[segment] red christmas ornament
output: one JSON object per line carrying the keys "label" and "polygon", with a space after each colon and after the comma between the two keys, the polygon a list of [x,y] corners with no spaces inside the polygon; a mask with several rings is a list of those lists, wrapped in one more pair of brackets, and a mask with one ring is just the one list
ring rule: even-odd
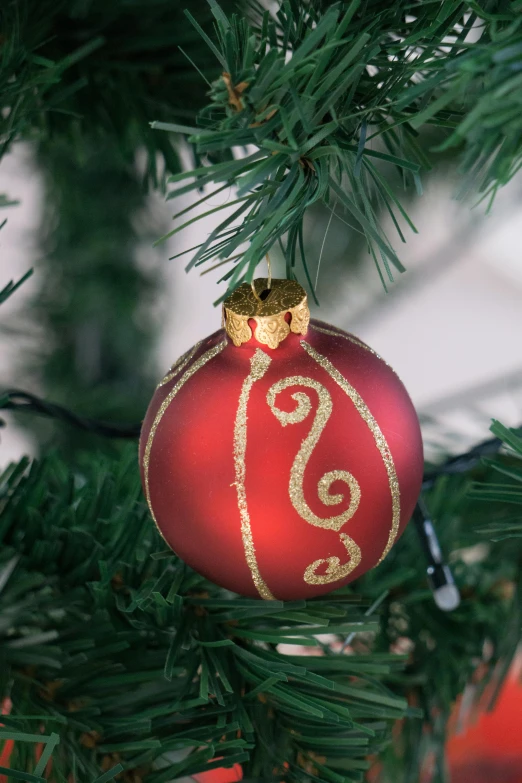
{"label": "red christmas ornament", "polygon": [[420,490],[423,471],[422,443],[418,420],[410,398],[395,372],[371,349],[355,337],[319,321],[310,321],[305,291],[294,281],[274,280],[268,293],[266,279],[255,280],[255,292],[245,283],[224,302],[225,327],[193,347],[173,367],[157,387],[143,423],[140,445],[140,461],[145,494],[156,525],[169,546],[189,565],[215,583],[246,596],[289,600],[310,598],[338,588],[371,569],[384,558],[410,518]]}

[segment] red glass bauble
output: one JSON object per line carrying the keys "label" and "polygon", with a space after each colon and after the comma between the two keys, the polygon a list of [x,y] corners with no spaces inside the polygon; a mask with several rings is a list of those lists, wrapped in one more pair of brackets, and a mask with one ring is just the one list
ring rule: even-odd
{"label": "red glass bauble", "polygon": [[418,419],[411,400],[397,375],[380,357],[357,338],[319,321],[311,321],[302,334],[289,333],[274,350],[252,336],[237,348],[222,329],[201,342],[183,356],[158,385],[144,420],[140,444],[140,460],[144,489],[152,515],[165,541],[185,562],[213,582],[245,596],[291,600],[322,595],[353,580],[380,562],[403,531],[419,495],[423,471],[423,450]]}

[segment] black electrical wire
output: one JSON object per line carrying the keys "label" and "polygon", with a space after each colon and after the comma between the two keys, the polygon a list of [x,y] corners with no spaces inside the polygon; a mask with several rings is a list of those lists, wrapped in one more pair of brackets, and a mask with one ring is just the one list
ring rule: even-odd
{"label": "black electrical wire", "polygon": [[[495,437],[483,441],[473,447],[466,452],[449,458],[439,466],[430,471],[425,474],[422,487],[425,489],[431,488],[436,480],[443,475],[448,475],[466,472],[476,466],[482,458],[496,455],[503,444],[500,438]],[[522,427],[514,429],[516,433],[522,435]]]}
{"label": "black electrical wire", "polygon": [[62,421],[79,429],[97,434],[105,437],[129,439],[135,439],[139,437],[142,424],[114,424],[78,415],[61,405],[48,402],[32,394],[18,390],[7,390],[0,395],[0,409],[26,413],[32,413]]}
{"label": "black electrical wire", "polygon": [[[129,439],[138,438],[141,430],[141,423],[129,424],[114,424],[87,417],[79,416],[64,406],[46,401],[30,393],[15,389],[9,389],[0,394],[0,409],[36,414],[59,420],[83,430],[107,437]],[[424,490],[431,488],[439,476],[465,472],[476,466],[483,457],[496,455],[502,446],[502,441],[496,437],[485,440],[463,453],[449,458],[439,466],[425,473],[422,488]],[[522,426],[516,431],[522,435]]]}

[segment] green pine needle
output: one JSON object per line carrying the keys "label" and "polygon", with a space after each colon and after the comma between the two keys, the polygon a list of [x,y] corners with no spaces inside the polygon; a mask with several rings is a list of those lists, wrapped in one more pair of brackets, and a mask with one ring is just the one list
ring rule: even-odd
{"label": "green pine needle", "polygon": [[[519,72],[522,53],[522,21],[512,3],[501,14],[487,13],[474,4],[456,2],[441,4],[430,1],[375,3],[370,15],[367,4],[338,2],[324,8],[320,2],[284,3],[272,16],[256,3],[250,3],[250,19],[226,14],[214,0],[208,0],[216,21],[214,38],[205,34],[193,16],[186,14],[224,71],[212,85],[209,105],[199,113],[199,129],[153,123],[155,128],[185,133],[206,165],[171,181],[191,180],[169,194],[169,199],[213,183],[237,186],[234,216],[221,222],[193,256],[188,268],[216,259],[231,259],[231,267],[224,277],[230,290],[254,277],[256,266],[277,242],[283,247],[288,272],[296,266],[295,245],[307,209],[316,202],[330,203],[332,193],[364,233],[383,282],[393,280],[392,268],[405,271],[381,226],[379,208],[385,206],[403,242],[399,218],[411,223],[387,179],[386,170],[378,171],[371,159],[399,168],[405,181],[422,193],[420,172],[430,167],[429,159],[415,139],[418,129],[428,125],[444,128],[440,149],[464,142],[463,165],[466,182],[489,194],[510,179],[522,164],[522,77]],[[478,43],[471,43],[471,29],[483,29]],[[300,255],[306,278],[310,280],[305,257]],[[178,224],[167,237],[185,228]],[[244,150],[255,151],[245,158]]]}
{"label": "green pine needle", "polygon": [[[499,660],[506,671],[521,636],[517,615],[522,598],[517,539],[496,545],[495,555],[478,565],[455,560],[452,565],[463,599],[457,611],[445,615],[436,606],[428,588],[416,533],[411,525],[383,563],[347,588],[310,601],[268,602],[238,597],[204,580],[165,549],[142,500],[134,447],[128,447],[120,458],[88,454],[74,470],[56,456],[7,468],[0,483],[0,700],[9,695],[13,705],[0,739],[17,737],[11,760],[14,779],[39,780],[32,743],[46,741],[53,731],[61,739],[52,752],[53,770],[61,782],[76,767],[84,780],[97,780],[102,765],[113,759],[110,775],[118,775],[115,753],[125,770],[139,769],[153,783],[240,763],[247,778],[285,778],[290,768],[294,783],[328,783],[339,774],[360,781],[369,756],[378,754],[385,769],[394,770],[391,730],[396,720],[404,718],[403,751],[417,775],[429,742],[419,756],[417,732],[424,724],[426,737],[463,689],[487,640],[493,652],[488,664],[491,677]],[[485,541],[480,522],[501,523],[512,506],[509,492],[491,504],[467,497],[468,475],[440,478],[429,497],[443,551],[458,551]],[[519,489],[520,457],[501,458],[493,465],[476,469],[492,482],[499,466],[513,473],[508,480]],[[351,654],[341,654],[322,641],[325,633],[341,642],[350,635]],[[522,455],[522,445],[515,432],[495,428]],[[498,587],[507,581],[516,587],[513,597]],[[183,751],[181,759],[165,761],[170,751]],[[399,654],[405,639],[411,641],[408,656]]]}

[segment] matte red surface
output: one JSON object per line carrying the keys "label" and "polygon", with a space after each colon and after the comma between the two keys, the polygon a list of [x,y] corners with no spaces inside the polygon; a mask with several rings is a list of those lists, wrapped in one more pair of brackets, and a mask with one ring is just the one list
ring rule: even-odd
{"label": "matte red surface", "polygon": [[[253,339],[237,349],[231,342],[187,381],[168,407],[155,434],[150,456],[149,481],[152,507],[165,540],[183,560],[212,581],[246,596],[259,597],[245,558],[235,481],[234,452],[234,427],[242,385],[250,370],[250,359],[258,346],[273,359],[264,377],[253,384],[247,410],[246,495],[258,565],[264,581],[276,598],[290,600],[328,593],[377,565],[385,547],[392,522],[392,504],[387,472],[370,430],[343,389],[299,346],[302,338],[328,359],[363,398],[378,423],[391,450],[400,487],[402,531],[410,517],[420,490],[423,468],[422,442],[417,415],[405,388],[390,367],[366,349],[342,338],[321,333],[310,328],[304,338],[291,333],[274,351]],[[315,560],[337,555],[344,564],[349,557],[336,532],[311,525],[299,516],[289,498],[290,469],[302,442],[309,433],[318,404],[316,391],[294,386],[278,394],[277,405],[291,412],[297,403],[290,396],[296,391],[305,391],[312,401],[312,411],[302,423],[282,427],[267,404],[267,392],[274,383],[293,374],[315,379],[329,390],[333,404],[333,412],[308,462],[304,480],[305,498],[314,513],[324,518],[341,513],[349,501],[347,485],[340,481],[333,483],[331,492],[345,494],[345,502],[335,506],[324,506],[317,496],[317,482],[329,470],[347,470],[355,476],[361,488],[361,500],[355,515],[342,528],[362,549],[362,562],[346,579],[325,585],[307,585],[302,578],[307,567]],[[187,368],[155,392],[144,421],[140,445],[140,466],[151,426],[162,402]],[[222,329],[203,341],[188,368],[207,350],[225,338]],[[343,333],[327,324],[312,320],[316,324]]]}

